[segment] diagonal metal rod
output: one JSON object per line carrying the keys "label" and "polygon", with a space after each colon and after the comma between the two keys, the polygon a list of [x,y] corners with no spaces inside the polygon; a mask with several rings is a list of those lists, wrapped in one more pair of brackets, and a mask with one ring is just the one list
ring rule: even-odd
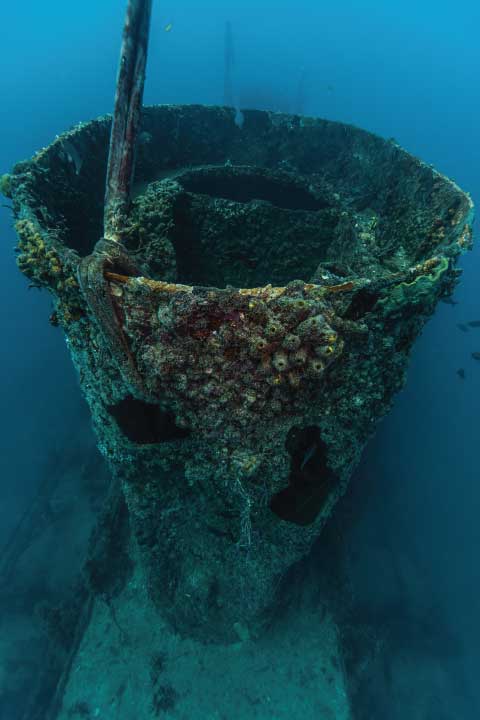
{"label": "diagonal metal rod", "polygon": [[105,343],[118,363],[124,377],[134,393],[140,394],[144,393],[143,381],[138,372],[123,331],[118,319],[105,273],[107,269],[132,275],[139,275],[140,271],[128,255],[123,243],[128,217],[135,160],[135,146],[139,128],[145,75],[152,0],[128,0],[117,81],[114,113],[111,131],[104,206],[104,235],[96,244],[92,253],[81,260],[78,269],[78,281],[91,312],[101,330]]}
{"label": "diagonal metal rod", "polygon": [[111,133],[107,172],[104,211],[104,239],[115,242],[121,242],[128,214],[135,161],[135,148],[140,120],[148,45],[152,0],[128,0],[117,80],[115,103]]}

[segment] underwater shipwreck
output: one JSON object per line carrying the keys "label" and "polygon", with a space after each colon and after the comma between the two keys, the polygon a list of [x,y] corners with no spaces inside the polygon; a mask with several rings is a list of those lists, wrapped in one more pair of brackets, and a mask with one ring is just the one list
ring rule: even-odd
{"label": "underwater shipwreck", "polygon": [[[441,298],[451,295],[459,276],[455,261],[471,245],[472,201],[456,184],[405,151],[397,144],[341,122],[255,110],[243,110],[241,124],[233,108],[159,105],[140,109],[134,135],[136,150],[120,213],[108,192],[112,159],[112,117],[103,117],[68,130],[2,180],[4,192],[12,199],[18,237],[18,266],[32,284],[50,291],[55,306],[50,321],[62,328],[90,410],[99,448],[126,503],[134,548],[130,554],[144,575],[149,601],[176,633],[208,644],[260,637],[274,617],[278,591],[289,570],[308,553],[345,490],[364,447],[404,383],[411,347]],[[111,557],[89,574],[89,592],[101,594],[105,576],[118,571]],[[114,534],[117,520],[113,503],[107,531]]]}
{"label": "underwater shipwreck", "polygon": [[[451,293],[459,272],[453,267],[460,252],[470,246],[471,201],[454,184],[392,143],[340,123],[246,110],[242,129],[235,124],[233,111],[223,108],[158,106],[144,109],[136,175],[140,189],[132,203],[125,248],[97,279],[90,257],[101,232],[110,119],[103,118],[70,130],[31,160],[17,165],[9,179],[19,238],[18,266],[32,282],[50,290],[56,303],[52,321],[62,326],[91,412],[100,450],[121,482],[153,592],[166,613],[172,607],[185,632],[228,633],[234,622],[250,623],[271,605],[280,576],[309,549],[342,493],[364,446],[404,382],[411,346],[440,297]],[[73,154],[82,160],[79,170],[71,159]]]}

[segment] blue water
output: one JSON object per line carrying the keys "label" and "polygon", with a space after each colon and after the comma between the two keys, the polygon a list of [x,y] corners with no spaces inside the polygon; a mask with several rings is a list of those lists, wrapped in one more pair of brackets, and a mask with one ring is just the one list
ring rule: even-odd
{"label": "blue water", "polygon": [[[236,31],[236,92],[241,103],[281,110],[294,110],[302,77],[304,112],[354,124],[396,140],[408,150],[451,177],[480,202],[480,42],[480,8],[477,3],[352,0],[336,3],[236,0],[217,2],[181,0],[155,3],[144,103],[223,102],[223,31],[228,18]],[[411,577],[422,577],[421,587],[412,583],[408,589],[409,602],[440,611],[459,641],[462,653],[443,658],[448,675],[458,678],[454,688],[446,685],[437,719],[473,720],[480,716],[480,691],[474,688],[480,660],[479,565],[480,460],[478,438],[480,399],[480,363],[469,356],[480,349],[480,329],[462,333],[455,324],[480,317],[478,286],[480,259],[478,248],[461,259],[464,275],[455,296],[457,306],[441,304],[414,349],[407,385],[365,455],[357,482],[364,482],[372,499],[351,534],[355,547],[355,583],[359,602],[371,607],[382,606],[382,581],[368,560],[371,547],[383,536],[394,554],[409,558],[416,568]],[[112,0],[77,2],[26,0],[22,3],[3,3],[0,18],[1,75],[0,80],[0,174],[44,145],[70,125],[111,111],[124,3]],[[0,542],[4,542],[36,488],[49,449],[79,442],[79,427],[89,443],[85,412],[61,332],[48,324],[49,298],[28,287],[15,266],[13,249],[15,238],[8,209],[0,212],[1,413],[0,418]],[[459,367],[465,368],[465,381],[455,374]],[[171,22],[171,33],[162,29]]]}

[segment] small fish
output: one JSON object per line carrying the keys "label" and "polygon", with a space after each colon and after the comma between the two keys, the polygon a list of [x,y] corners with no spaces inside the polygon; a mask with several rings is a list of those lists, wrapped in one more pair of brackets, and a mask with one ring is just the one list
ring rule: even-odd
{"label": "small fish", "polygon": [[454,306],[458,304],[458,301],[455,301],[453,298],[449,297],[444,297],[440,300],[444,303],[449,305]]}
{"label": "small fish", "polygon": [[173,23],[170,22],[164,26],[164,31],[168,33],[171,32],[171,31],[173,27]]}
{"label": "small fish", "polygon": [[300,471],[303,471],[304,467],[307,465],[314,455],[317,449],[317,443],[312,443],[312,444],[306,451],[302,462],[300,467]]}
{"label": "small fish", "polygon": [[62,144],[65,155],[67,160],[73,167],[76,175],[79,175],[83,164],[83,159],[80,154],[76,147],[70,141],[66,140]]}
{"label": "small fish", "polygon": [[234,121],[237,126],[241,129],[243,127],[244,121],[244,116],[242,112],[239,108],[235,108],[235,116]]}
{"label": "small fish", "polygon": [[476,328],[480,327],[480,320],[474,320],[472,321],[467,322],[468,326]]}
{"label": "small fish", "polygon": [[468,326],[465,324],[461,323],[457,323],[457,327],[463,332],[468,332]]}
{"label": "small fish", "polygon": [[480,361],[480,352],[472,352],[471,354],[472,358],[478,361]]}
{"label": "small fish", "polygon": [[457,371],[457,375],[463,380],[465,380],[465,376],[466,377],[464,368],[459,368]]}

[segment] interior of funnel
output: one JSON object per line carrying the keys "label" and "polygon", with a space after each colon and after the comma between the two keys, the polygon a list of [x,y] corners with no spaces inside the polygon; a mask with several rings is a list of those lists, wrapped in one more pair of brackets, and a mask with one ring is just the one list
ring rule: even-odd
{"label": "interior of funnel", "polygon": [[[363,276],[372,277],[398,272],[433,255],[436,248],[448,243],[454,219],[461,208],[462,196],[451,183],[392,143],[352,127],[339,123],[247,110],[242,128],[235,125],[233,113],[222,108],[168,106],[145,109],[138,147],[135,182],[138,190],[132,206],[130,231],[125,241],[143,273],[160,280],[219,287],[228,286],[253,287],[270,283],[281,286],[291,280],[319,281],[325,272],[341,277]],[[102,234],[104,185],[109,135],[108,118],[83,125],[61,136],[32,163],[32,205],[41,225],[82,257],[89,254]]]}
{"label": "interior of funnel", "polygon": [[[341,207],[324,187],[292,172],[278,171],[254,166],[212,165],[188,169],[166,179],[152,183],[135,200],[132,216],[132,232],[129,239],[131,250],[147,257],[149,268],[160,279],[172,279],[185,284],[220,287],[228,286],[255,287],[267,284],[283,285],[296,278],[310,279],[326,256],[340,218]],[[161,277],[168,268],[157,267],[155,255],[160,234],[164,239],[160,252],[174,258],[175,277]]]}

